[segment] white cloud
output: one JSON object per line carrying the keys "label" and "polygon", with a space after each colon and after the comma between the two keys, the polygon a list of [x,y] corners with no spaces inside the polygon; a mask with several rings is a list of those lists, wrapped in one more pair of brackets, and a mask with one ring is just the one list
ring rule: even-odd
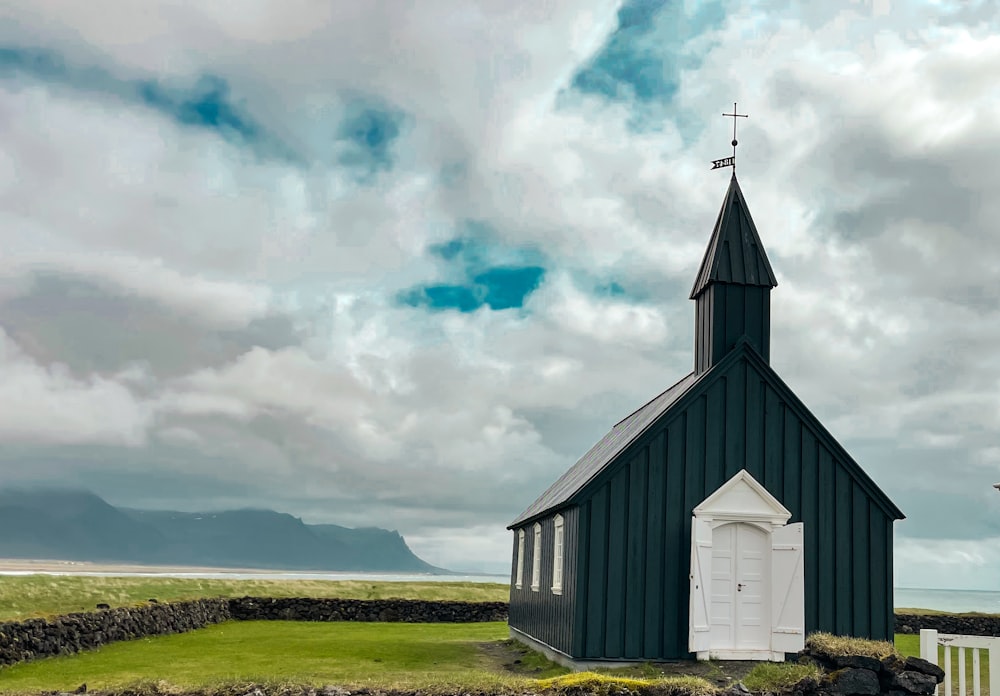
{"label": "white cloud", "polygon": [[0,439],[6,443],[67,444],[104,444],[139,447],[145,444],[153,416],[152,409],[133,395],[128,386],[118,381],[95,376],[85,380],[74,379],[65,367],[57,364],[44,366],[31,361],[0,328]]}
{"label": "white cloud", "polygon": [[[889,443],[865,462],[894,498],[941,479],[927,462],[911,468],[914,442],[968,475],[995,471],[1000,405],[996,401],[1000,243],[991,231],[997,212],[994,160],[1000,141],[996,30],[926,8],[759,8],[731,8],[722,26],[688,42],[677,88],[660,129],[635,130],[631,105],[562,91],[614,27],[617,2],[423,4],[387,14],[374,5],[253,2],[237,13],[196,3],[156,2],[140,11],[110,0],[88,5],[34,0],[12,4],[0,41],[55,50],[71,68],[99,66],[121,80],[156,79],[183,91],[206,73],[226,79],[236,108],[301,160],[270,157],[210,129],[193,127],[125,97],[25,76],[0,83],[0,247],[0,320],[4,322],[4,395],[17,384],[30,407],[0,414],[0,431],[23,442],[121,444],[152,471],[187,476],[206,472],[258,504],[287,505],[320,521],[396,526],[442,565],[507,563],[510,545],[502,526],[618,419],[690,370],[693,306],[685,299],[727,183],[707,162],[726,153],[730,127],[717,114],[735,98],[752,116],[740,125],[740,179],[780,284],[773,294],[772,365],[849,447]],[[432,313],[395,304],[398,291],[447,278],[452,269],[425,254],[427,244],[451,239],[466,218],[495,228],[495,244],[538,250],[547,274],[523,310]],[[137,298],[167,310],[139,325],[113,319],[99,325],[118,355],[101,374],[59,356],[88,349],[83,317],[38,322],[19,334],[2,310],[30,293],[37,271],[86,280],[115,297]],[[401,134],[391,147],[396,167],[365,187],[336,164],[336,135],[346,102],[359,92],[406,113]],[[996,536],[981,523],[952,529],[970,555],[958,558],[981,578],[997,571],[975,536]],[[628,295],[596,296],[581,277],[623,286]],[[174,363],[129,338],[138,326],[149,333]],[[276,317],[292,326],[279,341],[257,324]],[[919,560],[904,538],[899,556],[912,566]],[[122,310],[106,303],[88,308],[95,313]]]}
{"label": "white cloud", "polygon": [[166,267],[160,259],[114,254],[98,254],[36,253],[18,255],[0,261],[0,277],[14,278],[30,276],[34,273],[54,273],[88,280],[106,288],[112,293],[152,300],[168,310],[218,328],[238,328],[267,315],[271,304],[269,288],[256,284],[209,280],[199,275],[188,275]]}
{"label": "white cloud", "polygon": [[667,329],[662,314],[655,306],[635,304],[631,302],[613,299],[596,299],[574,287],[571,280],[563,275],[549,282],[547,288],[532,299],[532,306],[540,306],[554,326],[592,340],[618,344],[623,350],[636,345],[653,346],[662,345],[667,335]]}
{"label": "white cloud", "polygon": [[[1000,537],[973,540],[963,539],[913,539],[897,536],[894,546],[896,583],[902,587],[936,587],[953,589],[995,591],[995,577],[1000,576]],[[957,574],[956,569],[963,569]]]}

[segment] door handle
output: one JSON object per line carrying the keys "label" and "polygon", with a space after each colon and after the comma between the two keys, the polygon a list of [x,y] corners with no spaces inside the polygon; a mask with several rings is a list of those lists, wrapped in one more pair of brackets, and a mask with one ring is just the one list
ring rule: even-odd
{"label": "door handle", "polygon": [[737,588],[738,591],[741,591],[743,586],[745,586],[741,583],[738,583]]}

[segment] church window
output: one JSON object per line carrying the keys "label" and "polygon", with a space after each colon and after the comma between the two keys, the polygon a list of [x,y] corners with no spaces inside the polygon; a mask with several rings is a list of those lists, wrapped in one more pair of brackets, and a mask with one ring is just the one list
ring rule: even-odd
{"label": "church window", "polygon": [[561,515],[556,515],[554,519],[553,562],[553,573],[552,592],[555,594],[562,594],[564,555],[564,521]]}
{"label": "church window", "polygon": [[523,583],[525,540],[525,533],[523,529],[517,531],[518,538],[516,568],[516,579],[515,586],[518,590],[522,587]]}
{"label": "church window", "polygon": [[539,591],[540,586],[541,564],[541,524],[535,523],[533,530],[533,556],[531,588],[535,592]]}

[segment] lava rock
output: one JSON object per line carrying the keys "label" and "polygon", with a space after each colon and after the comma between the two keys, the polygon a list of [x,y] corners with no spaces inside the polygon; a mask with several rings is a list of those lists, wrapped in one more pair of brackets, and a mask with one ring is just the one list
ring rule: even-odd
{"label": "lava rock", "polygon": [[898,673],[893,674],[889,682],[889,686],[901,689],[911,694],[915,694],[926,695],[933,694],[938,683],[937,679],[930,675],[915,671],[903,671]]}
{"label": "lava rock", "polygon": [[880,693],[880,685],[877,673],[869,669],[847,667],[834,672],[828,675],[829,690],[841,694],[865,696],[875,696]]}
{"label": "lava rock", "polygon": [[905,659],[905,670],[914,671],[933,676],[939,684],[943,682],[945,677],[945,672],[940,666],[921,658],[910,656]]}

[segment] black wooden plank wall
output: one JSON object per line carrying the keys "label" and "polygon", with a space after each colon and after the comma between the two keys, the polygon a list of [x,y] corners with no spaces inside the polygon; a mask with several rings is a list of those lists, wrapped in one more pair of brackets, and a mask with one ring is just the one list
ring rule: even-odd
{"label": "black wooden plank wall", "polygon": [[741,338],[747,338],[765,360],[769,360],[770,314],[769,294],[770,288],[759,286],[748,286],[712,283],[697,297],[695,315],[695,371],[700,374],[722,360]]}
{"label": "black wooden plank wall", "polygon": [[525,527],[525,551],[523,583],[521,589],[516,589],[517,551],[517,529],[514,530],[509,617],[509,625],[560,651],[569,654],[572,646],[575,608],[578,543],[578,508],[570,508],[560,512],[564,520],[564,562],[562,595],[552,593],[554,521],[554,514],[540,520],[542,530],[540,587],[537,593],[531,589],[531,577],[533,557],[533,523]]}
{"label": "black wooden plank wall", "polygon": [[586,658],[671,659],[687,657],[690,523],[693,508],[743,467],[790,510],[793,522],[805,522],[806,630],[885,639],[892,639],[892,520],[853,478],[808,419],[801,418],[745,358],[712,382],[686,409],[636,443],[595,482],[594,493],[579,506],[579,526],[582,547],[577,592],[580,597],[571,654]]}

